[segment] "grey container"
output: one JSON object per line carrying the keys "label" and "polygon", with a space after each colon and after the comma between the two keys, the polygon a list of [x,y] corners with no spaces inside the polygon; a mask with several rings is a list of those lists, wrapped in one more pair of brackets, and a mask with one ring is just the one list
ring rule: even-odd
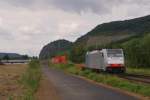
{"label": "grey container", "polygon": [[102,52],[98,50],[90,52],[87,52],[86,57],[86,62],[85,60],[86,66],[84,67],[88,68],[93,69],[101,69],[101,70],[105,69],[104,66],[104,56]]}

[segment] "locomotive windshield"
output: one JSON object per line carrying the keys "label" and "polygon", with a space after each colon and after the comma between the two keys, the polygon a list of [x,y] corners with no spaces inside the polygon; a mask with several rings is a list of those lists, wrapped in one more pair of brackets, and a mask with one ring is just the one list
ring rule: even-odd
{"label": "locomotive windshield", "polygon": [[107,49],[107,56],[110,57],[123,57],[123,53],[122,49]]}

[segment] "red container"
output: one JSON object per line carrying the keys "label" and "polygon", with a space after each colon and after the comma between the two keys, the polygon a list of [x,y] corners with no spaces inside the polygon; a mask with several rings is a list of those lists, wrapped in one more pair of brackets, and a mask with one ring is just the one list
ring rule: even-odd
{"label": "red container", "polygon": [[51,60],[52,63],[57,63],[55,64],[62,63],[66,64],[67,62],[67,57],[65,56],[55,56],[57,57],[53,57]]}

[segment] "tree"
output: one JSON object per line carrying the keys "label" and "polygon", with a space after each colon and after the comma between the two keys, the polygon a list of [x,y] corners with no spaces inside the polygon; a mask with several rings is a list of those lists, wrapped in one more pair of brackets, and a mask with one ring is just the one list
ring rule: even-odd
{"label": "tree", "polygon": [[22,59],[26,60],[29,59],[28,55],[24,55],[23,54]]}
{"label": "tree", "polygon": [[150,35],[147,35],[141,38],[134,39],[125,43],[123,46],[125,53],[127,65],[131,67],[131,66],[134,67],[149,67],[150,65],[150,45],[149,47],[150,41]]}
{"label": "tree", "polygon": [[37,56],[33,56],[32,58],[33,60],[37,60],[39,58]]}
{"label": "tree", "polygon": [[10,58],[8,54],[6,54],[3,58],[3,60],[9,60]]}
{"label": "tree", "polygon": [[86,50],[85,49],[83,46],[76,46],[78,47],[73,47],[71,51],[70,56],[71,61],[75,62],[76,63],[83,63],[85,59]]}

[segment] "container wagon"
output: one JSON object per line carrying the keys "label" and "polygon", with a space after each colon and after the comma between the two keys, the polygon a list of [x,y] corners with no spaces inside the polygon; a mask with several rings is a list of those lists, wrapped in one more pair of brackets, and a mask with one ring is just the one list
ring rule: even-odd
{"label": "container wagon", "polygon": [[55,56],[57,57],[53,57],[51,60],[51,62],[57,64],[61,63],[66,64],[67,62],[67,57],[65,56]]}
{"label": "container wagon", "polygon": [[87,52],[86,56],[85,67],[87,68],[99,70],[111,72],[123,72],[121,73],[125,72],[126,68],[125,67],[124,58],[124,54],[122,49],[103,49],[101,50],[97,50],[89,52]]}

